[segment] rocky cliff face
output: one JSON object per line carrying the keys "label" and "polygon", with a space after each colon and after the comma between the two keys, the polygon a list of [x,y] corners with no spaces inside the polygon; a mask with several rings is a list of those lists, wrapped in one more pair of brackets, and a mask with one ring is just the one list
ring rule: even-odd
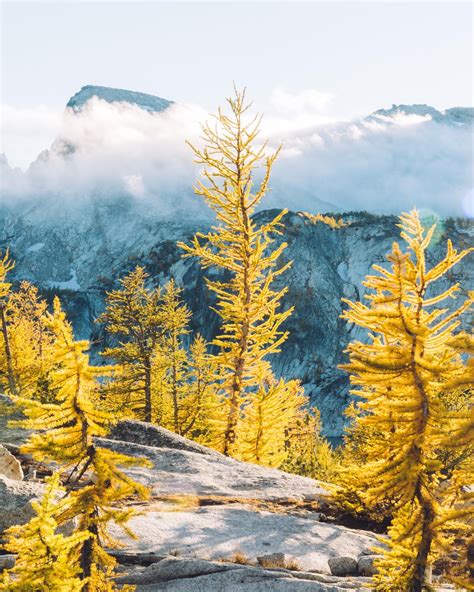
{"label": "rocky cliff face", "polygon": [[[120,199],[98,202],[91,201],[76,210],[71,206],[56,215],[38,206],[0,210],[0,250],[8,246],[16,263],[14,280],[27,279],[39,285],[49,299],[55,293],[61,297],[79,337],[91,339],[97,352],[105,345],[105,335],[93,321],[103,309],[106,291],[111,289],[119,278],[139,264],[144,265],[155,283],[163,283],[172,276],[184,289],[184,296],[193,313],[192,329],[211,339],[218,329],[219,319],[209,308],[213,299],[205,285],[205,275],[196,261],[182,259],[175,241],[188,239],[198,229],[205,230],[210,224],[202,215],[191,215],[183,219],[155,217],[134,201]],[[335,229],[304,214],[291,212],[284,218],[284,233],[279,239],[289,243],[282,259],[293,261],[293,265],[280,280],[289,287],[283,306],[295,305],[295,311],[285,325],[291,335],[273,362],[277,374],[300,378],[312,402],[321,410],[325,434],[334,438],[340,437],[344,423],[342,412],[349,400],[347,376],[336,367],[344,358],[343,350],[351,339],[364,337],[364,333],[340,319],[342,308],[341,298],[359,299],[364,295],[363,279],[373,263],[383,263],[393,241],[398,239],[397,219],[392,216],[376,216],[365,213],[343,214],[344,226]],[[473,225],[465,220],[440,221],[430,256],[433,262],[442,256],[447,236],[451,237],[456,247],[465,247],[472,243]],[[461,281],[466,289],[473,281],[472,259],[467,258],[457,267],[451,280]],[[277,212],[267,211],[257,215],[262,222]],[[205,273],[216,276],[214,270]]]}

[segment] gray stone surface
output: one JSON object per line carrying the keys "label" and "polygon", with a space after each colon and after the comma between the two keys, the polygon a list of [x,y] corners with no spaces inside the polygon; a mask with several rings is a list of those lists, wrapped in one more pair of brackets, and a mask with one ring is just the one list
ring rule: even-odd
{"label": "gray stone surface", "polygon": [[[152,468],[136,467],[126,469],[130,476],[152,489],[152,503],[136,507],[141,513],[128,523],[138,538],[133,541],[125,537],[119,529],[112,529],[113,534],[125,544],[128,553],[168,555],[179,549],[182,556],[196,556],[201,558],[228,560],[237,553],[241,553],[255,563],[257,557],[274,553],[281,553],[297,560],[303,570],[313,570],[329,574],[328,558],[348,555],[355,561],[363,551],[378,541],[372,533],[353,530],[314,519],[312,511],[286,513],[287,501],[326,500],[326,489],[316,481],[277,470],[238,461],[219,454],[205,454],[170,448],[160,448],[110,439],[97,439],[98,444],[126,454],[147,458],[152,464]],[[268,510],[259,504],[276,503],[282,501],[281,511]],[[203,501],[213,499],[209,505]]]}
{"label": "gray stone surface", "polygon": [[171,557],[147,567],[117,578],[117,582],[123,584],[133,584],[137,586],[137,592],[150,592],[162,590],[177,592],[289,592],[337,592],[345,590],[365,590],[364,586],[368,581],[363,578],[356,578],[350,579],[303,572],[297,573],[282,569],[276,570],[263,568],[256,566],[235,564],[227,562],[216,562],[190,558],[179,558]]}
{"label": "gray stone surface", "polygon": [[125,470],[128,474],[145,485],[150,486],[154,495],[208,496],[212,495],[225,497],[250,498],[270,500],[318,500],[327,496],[327,491],[322,484],[312,479],[291,474],[278,470],[239,461],[216,453],[208,454],[187,450],[180,450],[173,448],[162,448],[109,439],[97,439],[98,444],[125,454],[150,459],[154,468],[133,467]]}
{"label": "gray stone surface", "polygon": [[117,579],[117,583],[134,584],[145,584],[193,577],[225,571],[238,568],[238,565],[227,565],[223,563],[213,562],[200,559],[168,557],[147,567],[140,573],[128,576],[122,576]]}
{"label": "gray stone surface", "polygon": [[27,522],[34,514],[31,504],[32,500],[41,497],[45,487],[39,483],[14,480],[0,475],[0,539],[5,529],[14,524],[21,524]]}
{"label": "gray stone surface", "polygon": [[123,420],[113,427],[109,435],[109,439],[119,440],[139,444],[161,448],[169,448],[188,451],[206,455],[220,455],[215,451],[190,440],[159,426],[140,421],[132,420]]}
{"label": "gray stone surface", "polygon": [[24,474],[20,463],[16,457],[10,452],[0,443],[0,474],[14,480],[23,480]]}
{"label": "gray stone surface", "polygon": [[195,556],[203,558],[228,560],[238,552],[255,562],[257,557],[273,553],[283,553],[297,559],[302,570],[330,574],[328,560],[333,557],[351,557],[355,567],[361,551],[376,539],[372,533],[349,529],[341,526],[315,521],[295,515],[261,510],[246,504],[226,504],[186,509],[177,507],[160,510],[151,509],[139,516],[132,518],[129,525],[138,537],[136,541],[125,537],[118,528],[112,528],[112,534],[127,545],[127,550],[143,553],[169,554],[178,549],[183,556]]}
{"label": "gray stone surface", "polygon": [[120,564],[133,565],[144,566],[148,566],[152,564],[162,560],[166,558],[166,555],[161,555],[154,553],[143,553],[131,551],[113,549],[110,552]]}
{"label": "gray stone surface", "polygon": [[363,555],[358,558],[357,571],[359,575],[366,576],[370,576],[374,575],[377,571],[376,566],[375,568],[374,562],[378,556],[376,555]]}
{"label": "gray stone surface", "polygon": [[357,561],[354,557],[344,556],[340,556],[338,557],[332,557],[328,559],[328,564],[332,575],[343,576],[355,575],[357,572]]}
{"label": "gray stone surface", "polygon": [[15,561],[16,556],[12,554],[7,554],[5,555],[0,555],[0,573],[6,569],[10,569],[14,567]]}

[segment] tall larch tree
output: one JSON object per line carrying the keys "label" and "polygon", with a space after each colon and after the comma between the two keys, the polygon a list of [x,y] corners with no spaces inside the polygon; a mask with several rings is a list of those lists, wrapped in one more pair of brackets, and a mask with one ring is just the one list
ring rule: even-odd
{"label": "tall larch tree", "polygon": [[242,419],[238,426],[238,437],[240,444],[237,454],[238,458],[245,461],[273,467],[280,467],[288,456],[287,435],[287,430],[301,410],[306,401],[300,383],[295,380],[285,382],[283,379],[277,380],[267,372],[264,379],[260,380],[258,390],[254,393],[245,409]]}
{"label": "tall larch tree", "polygon": [[10,292],[5,310],[14,378],[17,389],[23,397],[35,397],[45,401],[54,399],[54,392],[51,391],[49,383],[49,373],[52,367],[52,360],[54,345],[54,336],[48,327],[47,312],[47,303],[39,294],[38,288],[28,282],[22,281],[17,291]]}
{"label": "tall larch tree", "polygon": [[25,525],[16,525],[9,528],[5,534],[6,540],[5,549],[17,556],[14,568],[4,572],[0,581],[0,590],[7,592],[82,592],[85,583],[80,578],[79,550],[90,535],[84,531],[67,535],[58,533],[60,515],[67,510],[68,500],[64,498],[65,490],[60,484],[60,475],[56,472],[47,482],[45,493],[40,501],[35,501],[31,504],[36,515]]}
{"label": "tall larch tree", "polygon": [[[214,445],[225,454],[231,454],[235,446],[240,410],[251,392],[258,388],[258,383],[269,356],[277,351],[288,335],[281,327],[293,309],[281,310],[281,300],[287,288],[274,289],[274,280],[289,267],[289,263],[280,264],[279,259],[287,244],[275,245],[275,235],[281,234],[281,220],[287,211],[282,211],[266,223],[258,224],[252,217],[268,190],[271,170],[279,151],[267,155],[267,145],[258,141],[261,117],[248,118],[250,106],[245,100],[245,92],[236,91],[234,97],[226,100],[231,111],[228,116],[220,109],[215,119],[215,126],[208,123],[203,126],[204,148],[192,147],[197,163],[203,166],[204,182],[198,181],[195,190],[215,213],[217,224],[209,234],[197,233],[190,244],[179,243],[188,256],[198,257],[203,268],[216,267],[223,272],[223,281],[207,279],[207,285],[217,298],[216,309],[222,320],[221,331],[213,344],[219,348],[218,362],[223,370],[223,390],[227,409],[221,435]],[[255,175],[261,172],[263,164],[262,180],[256,185]]]}
{"label": "tall larch tree", "polygon": [[350,374],[353,392],[357,396],[356,413],[357,428],[368,435],[364,448],[366,463],[357,467],[354,475],[359,491],[369,506],[387,498],[391,501],[394,517],[389,531],[388,550],[384,550],[373,585],[376,591],[420,592],[429,589],[427,567],[452,534],[464,528],[472,508],[463,503],[464,491],[469,479],[470,454],[461,454],[449,471],[443,459],[446,449],[473,450],[472,390],[466,391],[464,402],[456,406],[450,405],[448,393],[454,384],[467,386],[473,380],[458,346],[470,339],[460,328],[461,318],[472,302],[468,296],[452,309],[445,308],[445,301],[458,297],[460,290],[459,284],[446,285],[450,270],[468,254],[469,250],[457,252],[448,240],[445,259],[430,268],[427,262],[427,252],[436,226],[424,230],[417,211],[400,217],[401,238],[407,243],[405,251],[395,242],[388,258],[390,269],[374,264],[374,275],[369,275],[364,283],[368,290],[367,303],[346,301],[345,319],[369,331],[368,343],[352,342],[348,349],[350,361],[344,367]]}
{"label": "tall larch tree", "polygon": [[11,395],[17,395],[18,391],[15,378],[13,363],[13,358],[11,350],[9,330],[8,329],[6,309],[7,307],[7,298],[10,292],[11,285],[7,280],[7,274],[15,267],[7,252],[2,259],[0,256],[0,326],[2,338],[2,356],[4,359],[4,364],[5,370],[1,373],[6,375],[6,387]]}
{"label": "tall larch tree", "polygon": [[76,519],[78,524],[76,532],[87,534],[85,540],[80,542],[78,551],[80,574],[86,592],[105,592],[116,589],[113,583],[115,561],[104,548],[113,544],[113,539],[109,536],[107,526],[112,521],[121,526],[129,533],[126,524],[134,512],[120,507],[119,502],[130,495],[147,496],[146,488],[130,479],[119,467],[133,466],[141,463],[139,459],[117,453],[97,444],[95,437],[105,436],[115,420],[115,415],[97,408],[95,396],[98,387],[97,379],[108,375],[112,368],[90,366],[87,353],[89,342],[74,340],[71,326],[67,321],[56,298],[51,323],[56,343],[56,369],[52,375],[52,383],[57,389],[56,403],[42,403],[36,400],[15,398],[16,403],[23,408],[26,418],[13,424],[33,431],[22,450],[37,460],[58,463],[68,492],[69,507],[62,515],[63,520]]}
{"label": "tall larch tree", "polygon": [[202,337],[198,334],[189,348],[186,376],[186,395],[180,406],[180,416],[181,434],[208,443],[209,434],[212,430],[212,422],[217,404],[216,390],[217,384],[216,358],[208,352],[208,345]]}
{"label": "tall larch tree", "polygon": [[137,266],[134,270],[120,281],[120,288],[107,294],[106,310],[96,321],[105,325],[105,330],[120,340],[117,346],[106,348],[103,355],[119,364],[120,370],[109,384],[106,395],[113,398],[114,407],[131,412],[138,418],[149,422],[153,421],[152,390],[152,362],[158,342],[163,333],[163,318],[161,304],[161,290],[146,287],[148,276],[143,267]]}
{"label": "tall larch tree", "polygon": [[[180,412],[183,400],[187,393],[186,377],[188,357],[183,341],[184,336],[190,332],[188,327],[191,314],[188,308],[181,299],[181,289],[175,285],[174,280],[170,280],[163,288],[161,306],[163,329],[163,333],[159,340],[157,348],[157,361],[161,375],[161,396],[164,400],[169,396],[171,400],[171,406],[172,416],[169,427],[176,433],[182,434],[184,429]],[[165,407],[166,401],[162,401]]]}

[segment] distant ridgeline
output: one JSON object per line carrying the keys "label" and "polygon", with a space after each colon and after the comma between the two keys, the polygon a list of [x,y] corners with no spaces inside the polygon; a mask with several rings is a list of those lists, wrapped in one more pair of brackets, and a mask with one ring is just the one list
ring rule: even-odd
{"label": "distant ridgeline", "polygon": [[[196,230],[206,231],[209,223],[200,219],[164,220],[151,218],[149,212],[135,202],[111,201],[105,203],[92,203],[69,217],[38,222],[34,210],[2,220],[0,250],[9,246],[16,263],[14,280],[27,279],[38,285],[48,297],[58,293],[79,338],[91,339],[97,352],[107,346],[103,331],[93,322],[103,310],[105,293],[117,285],[117,280],[139,264],[144,266],[154,282],[162,284],[172,276],[184,289],[184,297],[193,314],[190,328],[209,339],[215,335],[218,327],[218,317],[208,308],[213,299],[204,282],[205,274],[216,277],[216,271],[203,272],[194,260],[182,260],[182,251],[176,247],[176,241],[188,239]],[[342,310],[341,297],[359,299],[365,292],[362,282],[373,263],[382,263],[394,240],[400,240],[396,217],[359,213],[336,214],[332,217],[290,212],[283,218],[283,234],[277,240],[289,242],[283,258],[294,263],[277,282],[289,285],[283,306],[295,305],[295,312],[284,324],[291,333],[280,354],[275,355],[273,365],[277,374],[301,379],[307,393],[320,410],[325,434],[332,438],[340,438],[345,420],[342,413],[349,400],[347,375],[335,367],[344,360],[343,351],[351,339],[363,337],[363,331],[346,323],[340,316]],[[429,254],[433,262],[443,257],[446,236],[451,238],[456,248],[465,248],[472,242],[473,222],[466,219],[450,219],[440,223]],[[455,269],[455,278],[465,286],[473,285],[474,270],[465,259]],[[257,213],[258,220],[264,221],[275,215],[275,210]]]}
{"label": "distant ridgeline", "polygon": [[[192,312],[191,329],[209,339],[216,335],[219,320],[209,306],[214,299],[205,286],[205,275],[219,278],[219,272],[212,270],[203,273],[196,261],[183,259],[176,242],[188,240],[196,231],[208,231],[211,221],[207,208],[193,194],[191,180],[185,190],[165,191],[161,185],[149,201],[123,191],[93,191],[75,199],[66,199],[57,188],[43,195],[41,184],[36,190],[36,172],[50,159],[63,165],[76,147],[59,135],[50,151],[44,151],[26,173],[35,191],[23,199],[4,200],[0,206],[0,252],[9,248],[16,265],[13,275],[15,281],[25,279],[37,284],[48,297],[58,293],[79,338],[91,339],[96,353],[108,346],[102,328],[93,322],[103,312],[105,293],[116,287],[118,279],[138,265],[143,265],[155,283],[163,284],[172,276],[184,289],[184,297]],[[396,217],[370,214],[366,212],[341,213],[337,207],[310,193],[311,213],[290,212],[283,219],[283,231],[275,243],[288,242],[281,260],[294,263],[275,283],[289,286],[283,301],[283,307],[295,306],[295,312],[284,324],[291,334],[272,364],[278,375],[301,380],[307,393],[320,410],[325,434],[334,438],[340,437],[344,423],[342,412],[349,400],[347,375],[336,367],[344,360],[344,348],[353,338],[363,338],[363,332],[340,318],[342,311],[341,298],[360,299],[366,290],[361,284],[373,263],[382,263],[394,240],[400,240]],[[474,119],[474,109],[460,107],[439,111],[427,105],[394,105],[389,109],[381,109],[355,123],[361,129],[407,117],[447,126],[455,133],[471,125]],[[176,103],[148,94],[87,84],[67,102],[67,113],[80,115],[93,97],[111,104],[135,106],[151,114],[162,112]],[[440,221],[430,254],[434,262],[441,258],[446,237],[451,238],[456,248],[466,248],[472,241],[473,229],[471,220],[457,218]],[[453,273],[464,286],[473,285],[473,269],[463,260]],[[290,186],[280,189],[273,180],[272,192],[281,191],[279,203],[297,201],[300,189]],[[0,156],[0,169],[15,180],[22,174],[9,167],[5,157]],[[266,210],[256,214],[260,221],[270,220],[279,210]],[[131,174],[127,181],[139,184],[139,175]],[[73,166],[72,173],[80,182],[81,174]],[[193,175],[192,156],[189,152],[189,165]]]}

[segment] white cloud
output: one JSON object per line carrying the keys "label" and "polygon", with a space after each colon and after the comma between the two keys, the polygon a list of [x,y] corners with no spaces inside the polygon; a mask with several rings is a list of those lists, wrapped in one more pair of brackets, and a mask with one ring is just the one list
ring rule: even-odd
{"label": "white cloud", "polygon": [[[377,212],[398,212],[416,205],[446,215],[468,214],[472,181],[472,128],[467,126],[456,127],[432,121],[429,116],[402,113],[346,122],[337,121],[328,114],[329,94],[311,90],[293,93],[279,89],[272,96],[273,109],[264,117],[262,136],[270,138],[270,147],[276,147],[283,139],[284,149],[275,166],[271,182],[272,191],[263,205],[267,207],[288,207],[294,210],[320,211],[322,202],[333,204],[335,209],[364,209]],[[201,107],[175,104],[162,113],[150,113],[130,104],[110,103],[93,98],[80,113],[66,112],[60,121],[59,139],[47,157],[40,157],[27,172],[4,170],[1,181],[3,195],[12,199],[54,195],[75,198],[91,195],[128,195],[156,206],[164,213],[172,213],[176,208],[200,205],[200,198],[192,195],[192,186],[200,172],[184,139],[199,142],[200,124],[210,117]],[[42,132],[51,133],[57,114],[43,108],[22,111],[10,109],[6,131],[17,138],[41,137]]]}
{"label": "white cloud", "polygon": [[139,198],[144,197],[146,192],[142,176],[140,175],[133,174],[131,175],[125,175],[123,178],[124,184],[128,192],[133,196]]}
{"label": "white cloud", "polygon": [[46,147],[50,145],[57,134],[61,122],[62,110],[55,110],[42,105],[34,107],[16,107],[2,103],[0,107],[0,153],[6,153],[15,165],[25,167]]}
{"label": "white cloud", "polygon": [[308,89],[297,92],[290,92],[278,86],[272,93],[270,99],[271,111],[265,115],[263,127],[265,134],[272,138],[282,138],[308,128],[337,121],[335,117],[326,113],[333,97],[332,93],[324,92],[313,89]]}
{"label": "white cloud", "polygon": [[298,115],[302,113],[318,113],[325,110],[333,98],[332,93],[318,91],[314,89],[308,89],[293,93],[289,92],[282,88],[276,88],[271,95],[270,101],[272,106],[278,113],[287,114],[294,114]]}
{"label": "white cloud", "polygon": [[314,211],[319,207],[318,201],[328,202],[343,210],[368,210],[373,212],[396,213],[416,205],[420,208],[427,208],[442,216],[453,215],[468,215],[467,194],[472,184],[472,127],[468,125],[460,127],[439,123],[414,115],[376,120],[367,119],[348,123],[343,122],[320,125],[313,129],[300,129],[288,135],[284,141],[285,150],[293,156],[276,162],[272,183],[271,205],[282,205],[286,195],[288,208]]}

